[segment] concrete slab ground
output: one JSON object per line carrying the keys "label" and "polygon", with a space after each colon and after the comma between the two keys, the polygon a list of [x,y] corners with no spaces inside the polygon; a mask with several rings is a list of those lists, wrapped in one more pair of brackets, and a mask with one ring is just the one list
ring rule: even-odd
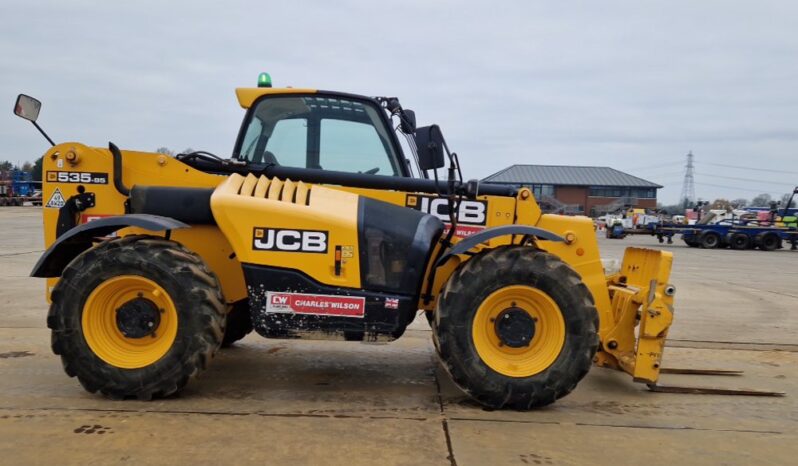
{"label": "concrete slab ground", "polygon": [[[419,318],[403,338],[389,345],[267,340],[252,334],[232,349],[221,351],[208,370],[178,397],[150,402],[108,400],[86,393],[74,379],[67,377],[49,347],[43,281],[26,277],[42,250],[40,209],[0,207],[0,414],[0,464],[461,464],[793,464],[798,453],[798,253],[784,250],[771,253],[694,250],[680,244],[662,245],[676,254],[673,281],[677,288],[677,313],[665,359],[666,366],[744,369],[743,377],[719,378],[666,375],[662,380],[670,383],[770,389],[787,392],[786,398],[764,398],[650,393],[623,374],[595,367],[572,394],[549,407],[531,412],[485,411],[464,397],[439,367],[425,320]],[[623,248],[633,245],[659,247],[652,237],[635,237],[624,240],[599,239],[604,257],[621,259]]]}

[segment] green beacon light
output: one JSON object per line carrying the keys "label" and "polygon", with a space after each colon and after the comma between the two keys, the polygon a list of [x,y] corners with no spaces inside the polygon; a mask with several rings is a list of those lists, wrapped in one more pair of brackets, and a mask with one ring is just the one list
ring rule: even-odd
{"label": "green beacon light", "polygon": [[269,74],[265,72],[261,72],[258,78],[258,87],[264,87],[268,88],[272,87],[272,82],[271,78]]}

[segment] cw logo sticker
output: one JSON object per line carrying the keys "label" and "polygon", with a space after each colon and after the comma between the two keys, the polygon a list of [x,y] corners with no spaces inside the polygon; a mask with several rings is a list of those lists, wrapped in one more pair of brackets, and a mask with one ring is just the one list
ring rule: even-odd
{"label": "cw logo sticker", "polygon": [[287,295],[283,294],[275,294],[271,296],[271,304],[276,305],[285,305],[287,304],[289,299]]}

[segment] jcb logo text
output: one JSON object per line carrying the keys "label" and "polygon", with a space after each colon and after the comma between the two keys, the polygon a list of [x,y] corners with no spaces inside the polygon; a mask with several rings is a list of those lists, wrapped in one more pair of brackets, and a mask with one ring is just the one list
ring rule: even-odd
{"label": "jcb logo text", "polygon": [[[409,195],[406,200],[406,206],[428,213],[435,216],[445,222],[450,222],[448,199],[430,196]],[[486,221],[487,202],[483,201],[469,200],[462,200],[459,206],[457,217],[458,224],[485,225]]]}
{"label": "jcb logo text", "polygon": [[316,253],[327,253],[328,231],[320,231],[266,228],[255,228],[253,235],[253,249],[259,250]]}

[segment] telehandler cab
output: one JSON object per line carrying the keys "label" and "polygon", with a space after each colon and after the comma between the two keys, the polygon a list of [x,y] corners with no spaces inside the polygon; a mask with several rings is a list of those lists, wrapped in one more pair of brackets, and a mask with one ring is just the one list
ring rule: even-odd
{"label": "telehandler cab", "polygon": [[[486,407],[527,409],[551,403],[572,391],[594,363],[628,372],[637,382],[657,383],[665,339],[673,317],[674,287],[668,283],[672,253],[629,247],[619,271],[606,276],[590,218],[543,214],[529,188],[462,181],[457,156],[449,151],[438,126],[416,127],[414,112],[402,108],[398,100],[308,89],[272,88],[268,76],[260,76],[259,87],[236,89],[238,100],[246,112],[231,159],[199,151],[171,157],[163,154],[95,148],[72,142],[55,145],[43,157],[44,234],[47,248],[31,275],[47,278],[48,327],[52,329],[52,350],[61,357],[66,374],[77,377],[86,390],[115,398],[149,399],[174,394],[207,366],[217,349],[243,337],[253,329],[264,337],[383,342],[399,338],[421,310],[428,316],[438,356],[456,384]],[[41,103],[21,94],[14,113],[35,123]],[[448,177],[439,180],[437,171],[448,161]],[[404,154],[398,136],[407,137],[408,154]]]}

